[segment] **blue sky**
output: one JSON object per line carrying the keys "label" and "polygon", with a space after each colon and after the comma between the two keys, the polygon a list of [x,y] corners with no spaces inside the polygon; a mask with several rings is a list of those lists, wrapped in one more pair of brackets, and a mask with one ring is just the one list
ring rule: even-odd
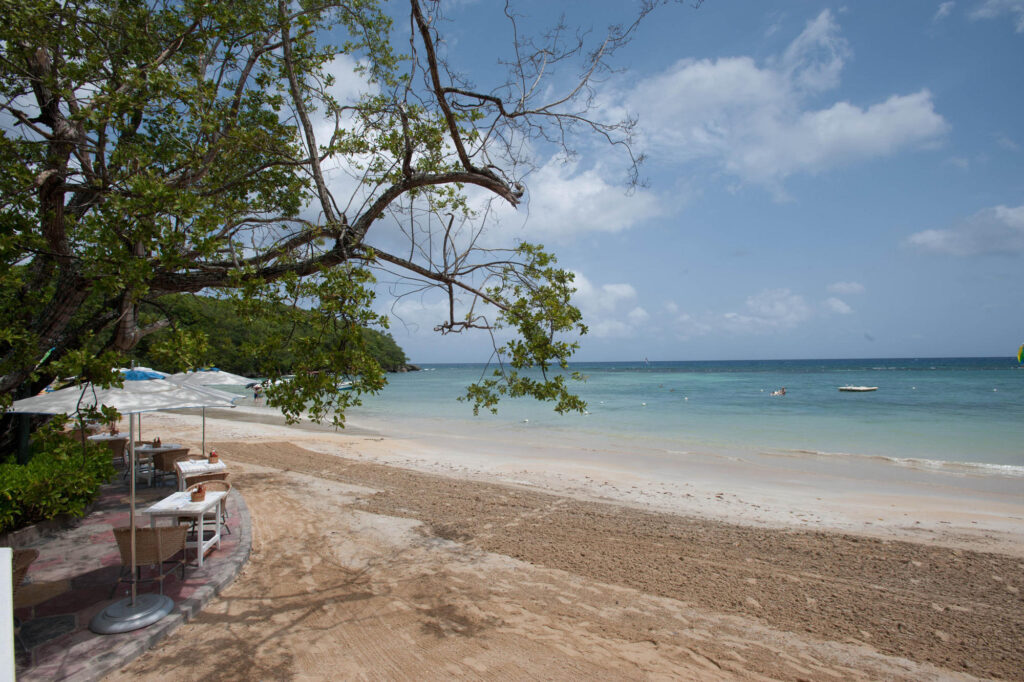
{"label": "blue sky", "polygon": [[[639,116],[637,147],[649,157],[642,171],[648,186],[628,195],[623,184],[625,161],[594,140],[579,143],[580,156],[570,164],[537,149],[539,168],[527,178],[527,201],[520,209],[505,209],[491,235],[508,244],[518,238],[545,243],[577,277],[577,300],[590,327],[577,360],[653,360],[1014,355],[1024,333],[1024,0],[957,0],[953,2],[780,2],[708,0],[697,10],[684,3],[663,8],[643,23],[634,42],[615,59],[622,70],[601,84],[596,105],[602,114]],[[451,2],[445,31],[448,60],[483,85],[500,76],[496,64],[510,38],[497,1]],[[414,362],[486,361],[491,349],[488,337],[440,338],[434,332],[439,302],[428,297],[408,297],[380,305],[393,314],[392,333]],[[542,26],[564,10],[568,23],[600,31],[607,23],[624,20],[626,1],[519,2],[525,24]]]}

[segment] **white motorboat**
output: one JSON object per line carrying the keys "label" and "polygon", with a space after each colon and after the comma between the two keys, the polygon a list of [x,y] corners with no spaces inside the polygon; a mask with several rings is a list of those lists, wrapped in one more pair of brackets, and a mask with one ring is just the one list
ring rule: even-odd
{"label": "white motorboat", "polygon": [[846,386],[841,386],[837,389],[842,392],[867,392],[879,390],[877,386],[856,386],[848,385]]}

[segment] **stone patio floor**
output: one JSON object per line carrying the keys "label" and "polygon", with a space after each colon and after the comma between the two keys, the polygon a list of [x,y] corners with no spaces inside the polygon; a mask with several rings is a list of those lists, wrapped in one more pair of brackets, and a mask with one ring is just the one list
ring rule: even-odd
{"label": "stone patio floor", "polygon": [[[121,583],[112,599],[111,594],[123,567],[112,528],[129,525],[129,483],[119,480],[105,487],[90,512],[73,527],[31,540],[20,546],[37,548],[40,554],[30,568],[16,600],[15,617],[22,622],[15,644],[18,680],[95,680],[136,658],[197,613],[216,594],[234,580],[249,557],[252,539],[249,512],[241,495],[233,488],[227,502],[229,534],[222,534],[221,547],[208,552],[201,570],[196,564],[194,550],[189,550],[184,582],[178,570],[164,580],[164,593],[176,603],[173,612],[155,624],[132,632],[112,635],[96,635],[89,630],[90,619],[110,604],[131,594],[129,583]],[[136,526],[148,526],[150,517],[140,511],[174,491],[170,485],[151,487],[137,486]],[[140,584],[138,593],[158,591],[158,583],[152,582]],[[149,577],[144,567],[143,578]]]}

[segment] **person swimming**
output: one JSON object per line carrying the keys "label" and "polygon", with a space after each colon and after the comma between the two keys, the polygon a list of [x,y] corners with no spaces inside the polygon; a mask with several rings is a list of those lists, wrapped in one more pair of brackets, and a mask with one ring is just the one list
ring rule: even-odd
{"label": "person swimming", "polygon": [[783,387],[773,392],[769,395],[773,396],[782,396],[786,395],[786,391],[785,387]]}

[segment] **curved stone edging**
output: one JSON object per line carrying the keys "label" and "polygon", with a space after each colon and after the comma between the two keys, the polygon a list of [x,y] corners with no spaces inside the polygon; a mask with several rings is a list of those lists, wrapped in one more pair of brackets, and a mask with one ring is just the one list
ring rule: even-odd
{"label": "curved stone edging", "polygon": [[[194,618],[209,601],[233,582],[249,559],[252,547],[252,529],[250,513],[242,495],[235,488],[228,493],[234,504],[234,512],[239,518],[239,542],[233,553],[224,561],[220,562],[205,584],[198,588],[192,597],[175,604],[174,610],[161,621],[142,630],[115,635],[95,635],[104,638],[110,643],[98,652],[94,638],[70,648],[67,652],[68,659],[78,655],[92,659],[84,667],[62,679],[77,682],[92,682],[133,661],[172,633],[183,624]],[[33,677],[29,671],[29,675],[18,676],[20,680],[43,679]]]}
{"label": "curved stone edging", "polygon": [[220,570],[212,580],[199,589],[193,597],[176,604],[174,612],[179,612],[184,615],[186,622],[194,618],[210,600],[233,582],[249,559],[252,547],[252,537],[251,516],[243,498],[237,489],[232,488],[229,494],[235,502],[237,513],[240,519],[240,526],[239,530],[241,534],[239,545],[229,565]]}

